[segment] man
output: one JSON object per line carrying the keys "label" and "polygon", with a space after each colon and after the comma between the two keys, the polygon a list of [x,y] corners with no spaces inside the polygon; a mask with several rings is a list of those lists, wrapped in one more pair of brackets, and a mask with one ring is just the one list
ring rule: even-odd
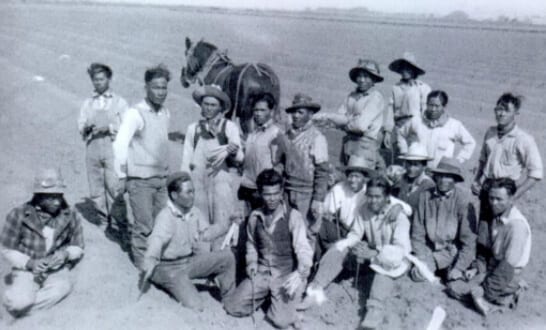
{"label": "man", "polygon": [[329,176],[328,147],[326,137],[313,125],[312,116],[320,110],[321,106],[317,103],[313,102],[312,98],[300,93],[295,95],[291,106],[286,109],[291,119],[291,124],[286,134],[280,136],[273,142],[273,146],[278,151],[274,161],[278,170],[284,164],[284,170],[286,189],[285,188],[286,198],[290,206],[297,209],[303,216],[307,226],[309,238],[313,247],[316,241],[316,236],[320,228],[323,209],[323,204],[327,189]]}
{"label": "man", "polygon": [[299,318],[295,307],[299,301],[312,265],[313,252],[306,237],[306,230],[305,223],[300,212],[283,203],[283,181],[282,176],[272,169],[262,171],[256,181],[259,192],[263,200],[263,206],[253,211],[250,215],[247,227],[248,237],[246,248],[247,278],[237,287],[233,294],[224,299],[224,307],[228,314],[239,317],[250,315],[270,296],[271,304],[267,312],[267,317],[277,328],[286,328],[292,325],[298,326]]}
{"label": "man", "polygon": [[325,300],[324,288],[342,271],[344,262],[348,262],[350,250],[359,263],[367,262],[375,273],[366,306],[367,312],[361,327],[374,329],[382,322],[385,305],[385,301],[391,294],[394,287],[394,280],[404,274],[410,266],[403,257],[411,251],[410,236],[410,223],[408,217],[411,213],[411,208],[403,202],[391,196],[389,190],[389,185],[386,179],[380,176],[374,176],[367,182],[366,193],[366,201],[360,208],[355,222],[345,239],[337,241],[321,259],[318,272],[306,291],[307,295],[302,305],[307,308],[310,302],[320,304]]}
{"label": "man", "polygon": [[64,298],[71,292],[73,285],[73,277],[70,270],[83,255],[84,242],[81,224],[77,216],[69,207],[63,196],[65,186],[59,171],[52,169],[43,169],[36,177],[34,183],[34,195],[30,201],[12,210],[7,216],[0,239],[2,253],[12,267],[11,282],[7,287],[3,301],[6,309],[16,317],[41,309],[52,307]]}
{"label": "man", "polygon": [[210,226],[205,234],[213,243],[213,250],[220,249],[224,236],[228,231],[230,223],[230,217],[235,213],[240,211],[236,193],[240,183],[239,169],[244,157],[241,144],[239,128],[234,122],[224,118],[224,112],[231,108],[231,102],[229,96],[216,85],[207,85],[194,91],[192,95],[196,103],[200,105],[202,118],[198,121],[189,125],[184,143],[183,154],[181,169],[191,174],[195,187],[195,205],[204,215]]}
{"label": "man", "polygon": [[161,65],[147,69],[144,76],[146,95],[145,99],[127,110],[123,117],[119,131],[113,144],[115,170],[120,180],[120,190],[128,189],[129,200],[133,213],[134,223],[131,234],[131,246],[132,260],[137,268],[141,267],[142,259],[146,246],[146,239],[152,230],[154,218],[165,205],[166,199],[166,191],[165,184],[168,171],[169,152],[168,137],[169,120],[170,116],[169,110],[163,106],[167,96],[167,86],[170,79],[170,73],[165,66]]}
{"label": "man", "polygon": [[359,59],[358,64],[349,71],[349,77],[357,86],[355,91],[351,92],[338,110],[338,114],[328,113],[319,114],[314,116],[313,120],[320,124],[332,126],[347,133],[343,139],[343,145],[340,159],[342,164],[346,165],[350,156],[355,155],[368,158],[373,157],[379,162],[380,167],[384,167],[384,163],[378,151],[382,140],[382,128],[385,121],[387,120],[385,110],[385,102],[380,92],[371,88],[376,84],[385,80],[380,74],[379,66],[376,62],[371,60]]}
{"label": "man", "polygon": [[[452,117],[445,109],[448,103],[448,96],[444,91],[436,90],[429,93],[427,99],[427,108],[423,115],[419,117],[413,117],[411,121],[402,127],[397,129],[397,143],[401,153],[405,153],[408,147],[411,143],[418,142],[426,146],[428,155],[434,158],[428,163],[429,167],[436,167],[443,156],[444,157],[455,158],[458,162],[462,163],[470,159],[475,148],[476,142],[472,136],[460,121]],[[456,145],[460,145],[460,148],[456,154],[455,149]]]}
{"label": "man", "polygon": [[531,232],[528,222],[514,204],[517,188],[515,181],[509,178],[499,178],[492,181],[488,186],[488,194],[492,218],[480,220],[479,230],[480,234],[478,242],[478,258],[466,275],[472,279],[472,283],[479,283],[470,290],[476,309],[486,316],[496,305],[515,307],[518,301],[519,293],[524,287],[521,275],[530,258],[531,246]]}
{"label": "man", "polygon": [[415,209],[417,205],[419,194],[423,191],[433,187],[435,185],[433,180],[426,174],[427,162],[433,158],[428,156],[426,149],[421,143],[412,143],[405,154],[400,155],[398,158],[404,161],[404,166],[405,172],[397,184],[393,189],[393,195],[407,203]]}
{"label": "man", "polygon": [[480,220],[485,219],[491,216],[486,193],[488,182],[503,177],[509,178],[515,181],[517,186],[517,191],[514,196],[515,201],[519,199],[537,183],[543,176],[543,166],[537,145],[533,137],[519,127],[515,122],[521,106],[521,98],[510,93],[505,93],[498,100],[494,110],[497,126],[490,127],[485,135],[480,157],[478,169],[471,189],[474,194],[480,196]]}
{"label": "man", "polygon": [[110,83],[112,76],[112,71],[109,66],[99,63],[92,63],[87,71],[94,87],[93,96],[85,100],[81,107],[78,122],[78,128],[81,135],[86,144],[86,163],[90,197],[103,221],[106,221],[110,214],[110,209],[118,191],[118,180],[114,171],[112,142],[121,122],[121,118],[128,107],[127,101],[110,90]]}
{"label": "man", "polygon": [[[456,160],[443,157],[437,168],[431,169],[436,186],[420,193],[412,227],[412,244],[416,257],[425,262],[430,270],[440,275],[451,287],[453,295],[457,294],[456,289],[458,280],[465,280],[464,272],[468,269],[474,259],[476,250],[476,215],[468,193],[456,184],[464,181],[459,164]],[[425,278],[415,266],[411,271],[412,279],[422,282]]]}
{"label": "man", "polygon": [[163,288],[185,307],[199,311],[203,311],[205,306],[195,287],[190,280],[215,276],[220,289],[221,296],[224,297],[234,289],[235,283],[235,261],[233,255],[229,250],[210,252],[210,240],[203,236],[208,224],[198,208],[193,206],[194,198],[194,187],[190,175],[185,172],[178,172],[169,176],[167,183],[167,189],[169,197],[167,204],[156,217],[153,230],[148,239],[148,246],[144,258],[142,272],[143,270],[145,280],[149,278],[155,284]]}
{"label": "man", "polygon": [[276,106],[276,99],[269,93],[263,93],[255,96],[252,101],[253,117],[255,128],[253,132],[249,133],[245,142],[244,159],[241,185],[238,191],[238,198],[246,202],[247,215],[253,210],[259,207],[261,203],[255,182],[257,175],[263,171],[274,167],[273,160],[274,149],[272,143],[282,132],[273,120],[274,110]]}

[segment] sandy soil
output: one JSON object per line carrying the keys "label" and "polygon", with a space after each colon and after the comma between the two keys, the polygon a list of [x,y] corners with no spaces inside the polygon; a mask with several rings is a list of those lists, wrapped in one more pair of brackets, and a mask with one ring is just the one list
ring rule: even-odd
{"label": "sandy soil", "polygon": [[[197,39],[203,37],[229,50],[235,62],[262,61],[271,65],[281,77],[283,95],[281,105],[287,105],[295,92],[304,91],[320,101],[327,111],[333,111],[352,87],[346,73],[360,56],[379,60],[386,79],[378,88],[386,95],[397,77],[386,69],[387,64],[407,50],[414,52],[427,70],[426,80],[435,88],[445,89],[450,97],[449,111],[466,125],[480,144],[487,126],[493,124],[492,107],[500,93],[510,90],[525,94],[526,101],[519,120],[521,125],[535,136],[544,158],[546,135],[544,128],[546,105],[542,96],[546,82],[546,34],[395,26],[235,15],[201,12],[187,12],[164,8],[33,5],[0,6],[0,68],[5,80],[1,85],[0,138],[2,172],[0,179],[0,215],[30,198],[30,184],[36,167],[47,165],[60,165],[69,186],[67,197],[71,204],[79,203],[88,194],[84,163],[84,146],[77,133],[76,123],[80,102],[92,91],[85,70],[91,61],[104,61],[114,68],[113,88],[134,104],[143,96],[143,73],[145,68],[159,62],[165,62],[174,72],[167,105],[173,113],[172,130],[184,132],[188,124],[197,119],[198,113],[188,90],[183,90],[177,79],[182,62],[183,40],[187,36]],[[182,308],[162,292],[152,289],[138,301],[137,274],[120,247],[95,226],[85,221],[86,256],[78,267],[79,281],[73,293],[55,308],[14,322],[4,311],[0,312],[0,329],[253,329],[251,318],[237,319],[226,316],[219,304],[204,290],[202,294],[210,303],[206,313],[196,314]],[[543,198],[546,190],[542,182],[518,204],[528,218],[533,232],[533,252],[525,277],[531,286],[517,310],[484,319],[461,303],[450,299],[437,288],[412,283],[408,278],[400,280],[388,306],[389,318],[383,329],[424,329],[435,306],[442,305],[447,312],[444,329],[537,329],[546,327],[544,308],[546,304],[546,257],[542,252],[546,246]],[[368,278],[363,276],[361,291],[352,287],[352,278],[332,285],[326,290],[330,299],[323,308],[310,310],[306,316],[308,329],[355,329],[362,316]],[[181,145],[173,143],[171,165],[176,169],[180,163]],[[335,158],[339,145],[339,135],[329,133],[331,153]],[[256,315],[258,329],[270,329],[260,310]],[[468,179],[478,156],[476,151],[466,170]],[[4,259],[0,264],[0,273],[5,274],[8,270]],[[0,281],[0,294],[5,287]]]}

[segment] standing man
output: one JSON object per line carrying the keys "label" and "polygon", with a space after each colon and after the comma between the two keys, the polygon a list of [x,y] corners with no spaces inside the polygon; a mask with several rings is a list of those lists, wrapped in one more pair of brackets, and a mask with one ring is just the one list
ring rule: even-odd
{"label": "standing man", "polygon": [[169,153],[168,134],[170,112],[163,105],[167,96],[167,86],[170,79],[170,73],[166,67],[161,65],[146,70],[144,77],[146,94],[145,99],[127,110],[123,118],[119,131],[113,144],[115,169],[120,179],[121,190],[126,188],[129,194],[129,199],[134,219],[134,224],[131,234],[131,249],[133,262],[137,268],[141,267],[143,255],[146,249],[146,239],[152,231],[154,218],[165,205],[167,196],[165,183],[168,170]]}
{"label": "standing man", "polygon": [[63,196],[65,186],[59,170],[43,169],[36,177],[34,183],[34,195],[30,201],[14,209],[9,213],[0,236],[1,252],[11,265],[11,282],[6,289],[3,302],[7,310],[16,317],[22,316],[30,312],[51,307],[67,296],[71,291],[74,283],[70,270],[83,255],[84,242],[81,224],[75,212],[71,210]]}
{"label": "standing man", "polygon": [[196,207],[200,209],[211,226],[207,230],[206,235],[209,240],[213,241],[213,250],[220,249],[223,238],[228,231],[231,216],[240,211],[236,193],[240,183],[239,169],[244,157],[240,137],[240,132],[237,125],[224,117],[224,112],[232,107],[229,96],[216,85],[207,85],[194,91],[192,95],[196,103],[200,105],[202,118],[198,121],[189,125],[184,143],[182,164],[181,169],[191,174],[195,187]]}
{"label": "standing man", "polygon": [[480,220],[490,218],[490,210],[486,193],[488,183],[493,180],[504,177],[512,179],[516,182],[517,190],[513,198],[517,200],[543,178],[543,164],[535,141],[532,136],[517,126],[516,120],[521,104],[521,97],[506,92],[498,100],[494,110],[497,126],[490,127],[485,135],[480,157],[478,170],[471,188],[474,194],[480,196]]}
{"label": "standing man", "polygon": [[379,148],[383,138],[382,129],[385,121],[387,121],[385,109],[385,102],[382,95],[379,91],[371,89],[375,84],[383,81],[384,79],[380,74],[379,66],[375,61],[360,59],[357,65],[349,71],[349,77],[356,85],[356,90],[350,93],[344,102],[340,107],[337,114],[330,113],[316,114],[313,118],[317,123],[332,126],[347,133],[343,139],[343,145],[340,159],[342,164],[346,165],[350,156],[355,155],[368,158],[373,157],[377,160],[381,168],[385,168],[383,159],[379,154]]}
{"label": "standing man", "polygon": [[114,168],[114,160],[112,146],[112,142],[119,128],[122,116],[128,107],[127,101],[110,90],[110,82],[113,74],[110,67],[101,63],[92,63],[87,70],[94,88],[93,96],[83,102],[78,120],[78,128],[81,135],[86,144],[86,164],[90,195],[99,215],[106,221],[110,215],[110,208],[118,190],[118,180]]}
{"label": "standing man", "polygon": [[284,329],[292,325],[297,325],[300,319],[296,311],[296,305],[299,301],[312,265],[313,251],[306,237],[306,227],[301,212],[283,203],[283,181],[282,176],[272,169],[263,171],[259,174],[256,181],[259,192],[263,200],[263,206],[253,211],[250,215],[247,227],[248,237],[246,245],[246,272],[248,277],[237,287],[233,294],[224,299],[224,308],[228,314],[239,317],[250,315],[254,312],[253,308],[259,308],[270,295],[271,303],[266,315],[276,327]]}
{"label": "standing man", "polygon": [[245,144],[243,169],[241,185],[238,191],[238,198],[246,202],[246,215],[261,205],[261,200],[257,191],[256,180],[257,175],[266,169],[270,169],[274,167],[273,160],[273,156],[275,152],[272,142],[282,133],[281,130],[273,120],[274,110],[276,106],[276,101],[272,94],[268,93],[263,93],[255,96],[252,102],[253,114],[253,118],[255,125],[255,130],[248,135]]}
{"label": "standing man", "polygon": [[320,228],[324,201],[327,190],[329,175],[328,150],[327,140],[321,132],[313,125],[312,116],[322,108],[308,96],[300,93],[295,95],[291,106],[286,109],[291,119],[291,125],[285,135],[281,135],[274,143],[274,148],[278,148],[275,164],[284,165],[285,189],[286,198],[290,206],[300,211],[308,228],[308,236],[313,247],[315,246],[316,236]]}
{"label": "standing man", "polygon": [[210,252],[210,240],[203,234],[209,225],[199,209],[193,206],[194,198],[194,187],[190,175],[185,172],[178,172],[168,176],[167,187],[169,198],[166,205],[156,217],[153,230],[148,239],[148,244],[143,263],[143,271],[146,279],[150,278],[152,282],[163,288],[185,307],[199,311],[203,311],[205,307],[203,302],[191,280],[201,278],[216,277],[222,298],[235,289],[235,262],[233,254],[229,250]]}

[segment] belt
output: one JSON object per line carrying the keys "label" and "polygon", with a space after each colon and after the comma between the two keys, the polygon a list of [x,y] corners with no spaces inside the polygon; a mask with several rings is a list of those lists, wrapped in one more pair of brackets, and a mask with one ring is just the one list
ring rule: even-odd
{"label": "belt", "polygon": [[94,133],[96,134],[91,134],[88,138],[87,143],[91,142],[93,140],[103,138],[107,138],[105,137],[111,138],[112,136],[109,132],[101,131],[103,132]]}

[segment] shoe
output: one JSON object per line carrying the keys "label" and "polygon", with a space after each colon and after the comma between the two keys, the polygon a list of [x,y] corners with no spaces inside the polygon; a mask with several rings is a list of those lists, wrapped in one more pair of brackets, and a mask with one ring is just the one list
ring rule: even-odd
{"label": "shoe", "polygon": [[486,301],[486,300],[480,292],[473,290],[471,293],[472,300],[476,308],[483,316],[487,316],[491,309],[490,303]]}
{"label": "shoe", "polygon": [[369,306],[367,310],[365,317],[361,324],[362,329],[375,329],[379,327],[382,323],[383,319],[383,310],[377,307]]}
{"label": "shoe", "polygon": [[319,306],[323,304],[327,299],[327,298],[323,289],[318,287],[309,286],[306,291],[306,296],[301,303],[297,306],[297,310],[301,311],[306,310],[313,306]]}

